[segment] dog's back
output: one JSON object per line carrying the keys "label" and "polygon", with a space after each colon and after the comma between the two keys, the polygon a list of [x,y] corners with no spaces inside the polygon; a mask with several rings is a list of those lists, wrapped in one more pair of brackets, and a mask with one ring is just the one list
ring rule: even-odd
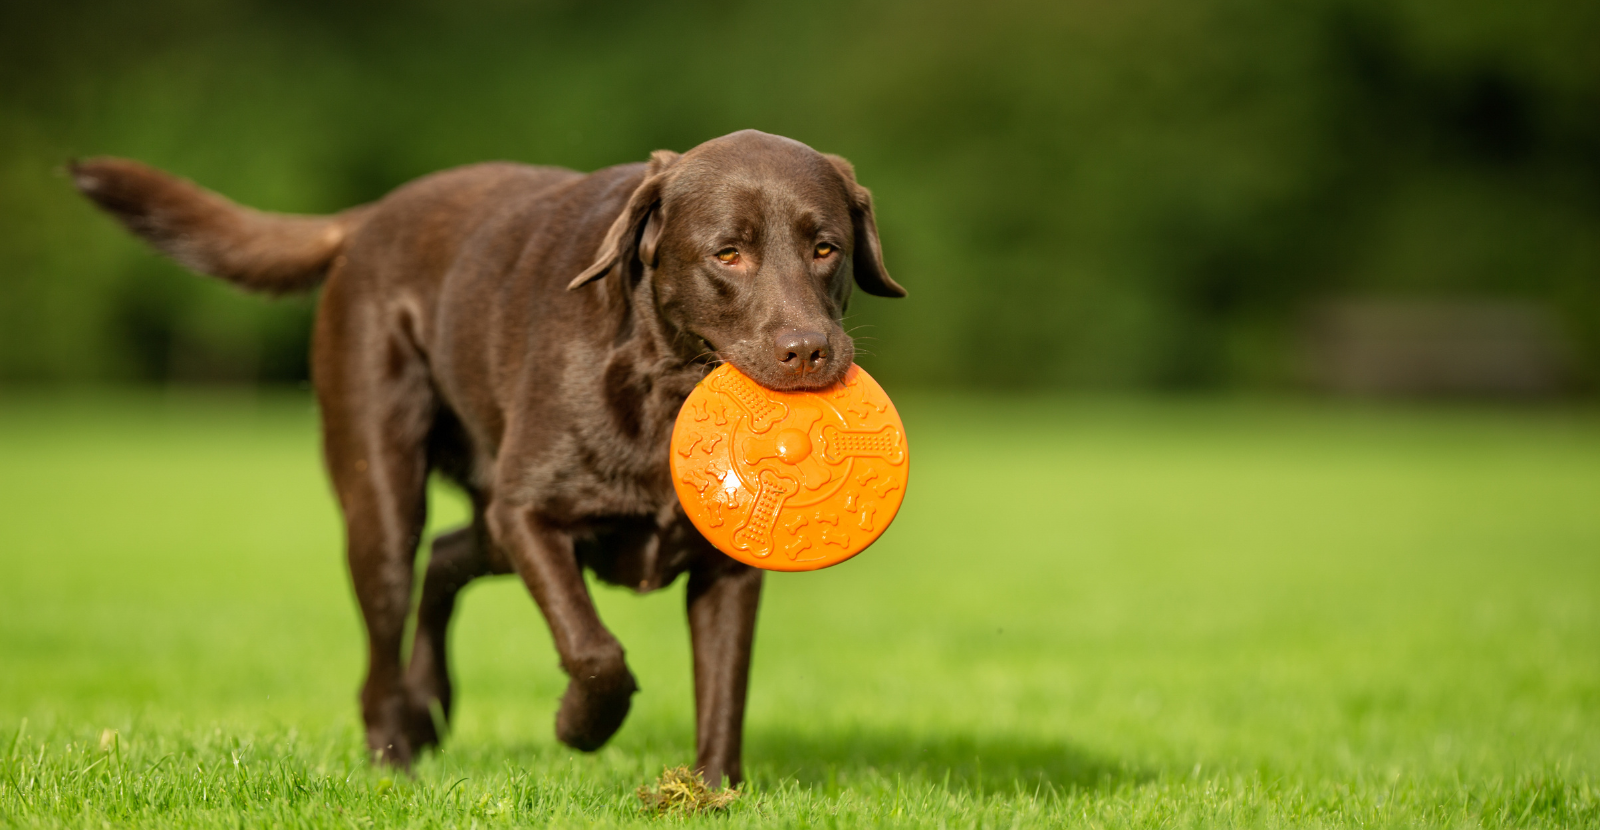
{"label": "dog's back", "polygon": [[468,237],[491,219],[485,212],[506,210],[517,201],[584,176],[568,169],[501,162],[481,163],[443,171],[409,182],[376,202],[323,217],[266,212],[246,207],[182,178],[129,159],[102,157],[73,162],[70,169],[77,188],[146,242],[191,270],[221,278],[251,291],[280,294],[310,290],[326,279],[337,257],[364,234],[376,237],[363,246],[407,259],[407,273],[430,271],[421,260],[432,260],[443,268]]}

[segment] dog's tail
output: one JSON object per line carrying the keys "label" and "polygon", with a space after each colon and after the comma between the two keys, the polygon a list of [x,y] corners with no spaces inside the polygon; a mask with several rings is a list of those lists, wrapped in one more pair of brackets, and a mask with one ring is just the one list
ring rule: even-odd
{"label": "dog's tail", "polygon": [[330,216],[303,216],[269,213],[244,207],[184,179],[131,160],[105,157],[72,162],[70,169],[76,188],[149,244],[192,270],[219,277],[249,290],[277,294],[308,290],[322,281],[353,230],[363,222],[368,208],[360,207]]}

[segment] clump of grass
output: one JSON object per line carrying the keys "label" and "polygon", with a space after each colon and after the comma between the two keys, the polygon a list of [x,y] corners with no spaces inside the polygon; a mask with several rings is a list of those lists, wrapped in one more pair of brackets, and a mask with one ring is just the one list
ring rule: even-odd
{"label": "clump of grass", "polygon": [[699,773],[682,766],[665,769],[656,782],[654,789],[643,785],[638,788],[637,795],[647,813],[657,815],[680,814],[691,814],[724,810],[741,796],[733,789],[715,790],[708,787]]}

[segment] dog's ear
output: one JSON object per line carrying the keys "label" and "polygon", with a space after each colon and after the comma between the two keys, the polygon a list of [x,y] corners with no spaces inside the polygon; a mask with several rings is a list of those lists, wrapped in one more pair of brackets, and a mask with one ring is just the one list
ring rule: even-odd
{"label": "dog's ear", "polygon": [[874,216],[871,193],[856,181],[852,164],[841,157],[827,153],[827,158],[843,178],[849,194],[855,244],[852,256],[855,282],[867,293],[885,297],[906,297],[907,291],[892,279],[883,264],[882,253]]}
{"label": "dog's ear", "polygon": [[659,150],[652,153],[644,178],[601,242],[595,261],[569,283],[568,289],[573,290],[599,279],[619,266],[626,268],[636,258],[642,263],[654,266],[663,223],[660,207],[660,198],[665,172],[680,158],[679,154],[668,150]]}

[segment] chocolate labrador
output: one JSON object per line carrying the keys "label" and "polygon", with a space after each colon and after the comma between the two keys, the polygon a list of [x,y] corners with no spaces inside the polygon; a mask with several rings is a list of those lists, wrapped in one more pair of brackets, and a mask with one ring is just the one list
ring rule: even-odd
{"label": "chocolate labrador", "polygon": [[[520,575],[547,620],[569,682],[556,716],[556,737],[581,751],[597,750],[620,727],[637,687],[621,646],[599,619],[581,571],[647,593],[688,573],[687,608],[693,651],[698,767],[709,781],[738,783],[748,672],[762,573],[721,554],[685,519],[669,479],[668,444],[674,419],[687,394],[715,363],[726,360],[769,389],[823,388],[841,378],[854,359],[853,341],[839,325],[854,283],[875,296],[905,296],[884,268],[871,198],[846,161],[782,137],[744,130],[684,152],[656,151],[649,160],[584,174],[560,168],[489,162],[415,180],[372,204],[322,218],[256,212],[166,173],[123,159],[97,158],[72,165],[76,187],[138,235],[185,266],[252,290],[277,294],[323,286],[314,332],[312,371],[322,417],[325,459],[345,520],[348,561],[367,634],[370,662],[360,698],[368,745],[379,760],[403,767],[438,739],[453,702],[445,646],[457,592],[480,575]],[[413,596],[413,562],[425,524],[427,478],[433,469],[462,486],[473,504],[471,524],[434,539],[422,587],[409,663],[402,663],[402,638]]]}

